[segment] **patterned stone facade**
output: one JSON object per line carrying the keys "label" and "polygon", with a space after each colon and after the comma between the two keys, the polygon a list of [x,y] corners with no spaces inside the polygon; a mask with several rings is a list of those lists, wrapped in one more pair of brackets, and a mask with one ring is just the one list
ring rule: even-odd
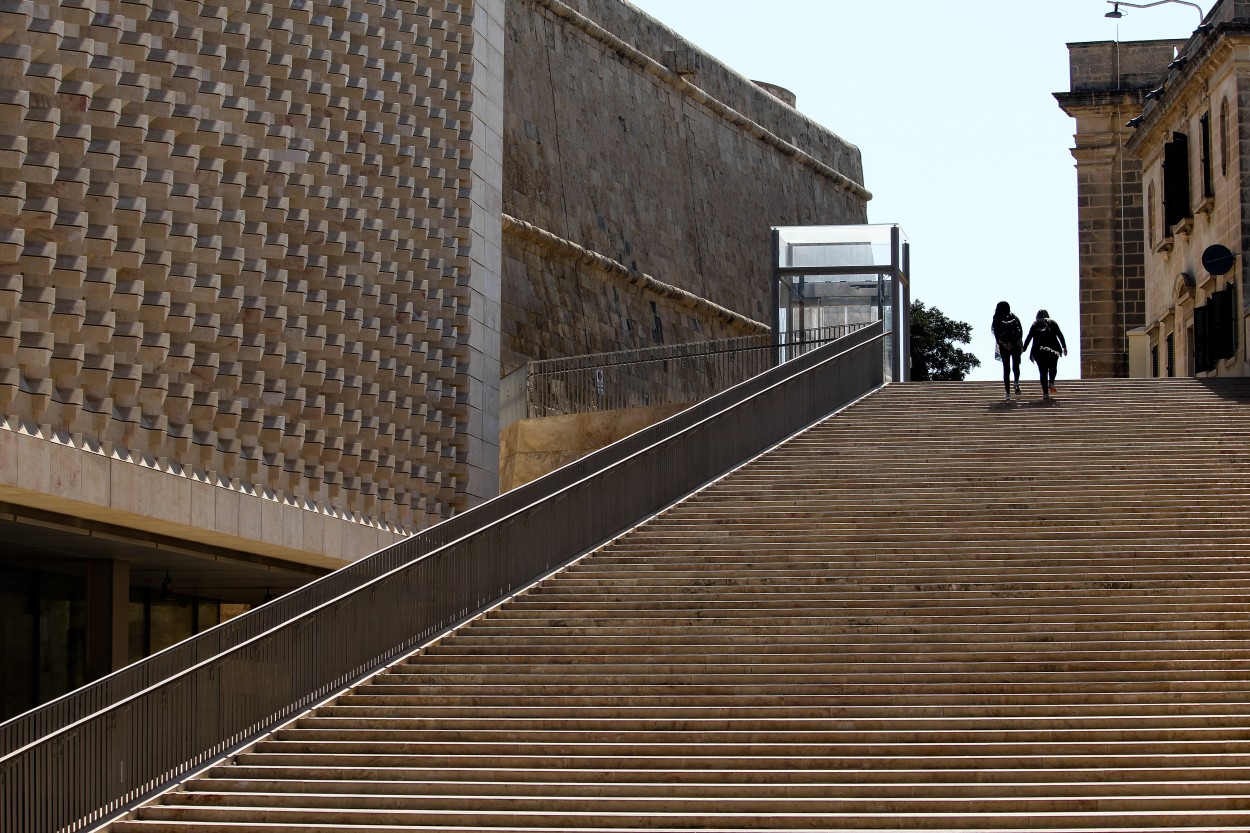
{"label": "patterned stone facade", "polygon": [[[515,0],[508,13],[504,212],[548,234],[551,243],[505,229],[502,360],[504,374],[530,360],[753,334],[770,319],[770,225],[865,223],[867,199],[858,149],[620,0]],[[675,295],[626,284],[588,259],[566,256],[569,250],[586,250],[737,314],[735,319],[674,301]]]}
{"label": "patterned stone facade", "polygon": [[[474,392],[470,373],[475,275],[491,267],[473,243],[490,234],[489,222],[472,230],[474,2],[273,3],[81,2],[11,3],[0,9],[0,408],[7,431],[26,431],[103,456],[397,532],[418,528],[466,506],[469,493],[469,423],[488,405]],[[477,344],[478,376],[498,384],[497,345]],[[501,26],[501,3],[491,2],[481,14]]]}

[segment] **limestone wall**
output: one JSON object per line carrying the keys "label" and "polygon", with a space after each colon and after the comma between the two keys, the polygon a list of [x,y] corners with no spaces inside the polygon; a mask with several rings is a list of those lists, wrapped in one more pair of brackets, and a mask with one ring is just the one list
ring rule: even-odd
{"label": "limestone wall", "polygon": [[1073,154],[1077,164],[1078,211],[1081,374],[1083,378],[1125,377],[1129,372],[1129,331],[1146,324],[1145,299],[1145,200],[1141,162],[1124,149],[1134,131],[1126,123],[1141,114],[1146,91],[1157,87],[1179,41],[1117,42],[1069,43],[1071,90],[1055,95],[1062,109],[1076,120]]}
{"label": "limestone wall", "polygon": [[523,485],[686,409],[691,403],[574,414],[517,421],[504,428],[500,441],[501,473],[501,491],[507,491]]}
{"label": "limestone wall", "polygon": [[[215,5],[158,0],[136,3],[68,0],[60,3],[9,3],[0,8],[0,408],[11,431],[26,423],[65,441],[171,466],[203,482],[246,491],[256,487],[291,505],[381,527],[416,528],[466,505],[471,391],[468,373],[474,239],[490,232],[487,225],[471,230],[470,185],[475,2],[308,2],[288,0],[262,4],[231,0]],[[477,378],[498,378],[497,361]],[[479,364],[491,364],[489,339]]]}
{"label": "limestone wall", "polygon": [[685,307],[639,287],[625,287],[588,261],[569,258],[532,240],[505,234],[502,339],[504,373],[527,360],[748,334],[769,320],[769,225],[865,222],[868,194],[863,188],[859,151],[628,4],[615,0],[516,0],[508,6],[504,211],[554,236],[742,315],[745,320],[731,321]]}

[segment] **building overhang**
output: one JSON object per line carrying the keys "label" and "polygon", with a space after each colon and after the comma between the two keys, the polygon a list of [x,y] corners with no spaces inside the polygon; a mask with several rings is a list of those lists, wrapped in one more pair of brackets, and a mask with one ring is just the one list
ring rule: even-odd
{"label": "building overhang", "polygon": [[1078,92],[1059,92],[1053,94],[1061,109],[1070,116],[1078,119],[1084,116],[1100,114],[1109,108],[1124,107],[1140,108],[1144,104],[1147,88],[1123,90]]}

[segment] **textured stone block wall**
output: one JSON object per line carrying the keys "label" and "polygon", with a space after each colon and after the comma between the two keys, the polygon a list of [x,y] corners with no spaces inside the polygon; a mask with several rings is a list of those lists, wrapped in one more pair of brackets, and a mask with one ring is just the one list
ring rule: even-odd
{"label": "textured stone block wall", "polygon": [[1062,109],[1077,121],[1072,153],[1077,163],[1081,371],[1082,378],[1123,377],[1129,375],[1129,331],[1146,324],[1146,215],[1141,162],[1125,149],[1134,131],[1126,123],[1141,114],[1145,91],[1157,87],[1179,41],[1153,41],[1132,43],[1098,42],[1069,44],[1071,90],[1055,95]]}
{"label": "textured stone block wall", "polygon": [[277,491],[294,503],[384,525],[414,528],[451,513],[465,502],[469,331],[472,2],[245,2],[67,0],[0,4],[0,409],[11,426],[27,422],[80,443],[165,461],[210,482]]}
{"label": "textured stone block wall", "polygon": [[[528,360],[748,334],[770,319],[770,226],[782,224],[840,224],[866,221],[866,200],[858,150],[693,46],[653,19],[619,0],[516,0],[509,5],[504,212],[552,235],[739,314],[744,320],[730,320],[709,309],[695,309],[635,286],[624,286],[584,259],[563,257],[531,240],[505,234],[502,351],[504,373]],[[696,71],[681,76],[662,65],[666,60]]]}

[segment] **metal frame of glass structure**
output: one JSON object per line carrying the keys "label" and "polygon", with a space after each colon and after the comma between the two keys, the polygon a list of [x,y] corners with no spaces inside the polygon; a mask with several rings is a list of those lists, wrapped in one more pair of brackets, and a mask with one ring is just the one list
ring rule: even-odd
{"label": "metal frame of glass structure", "polygon": [[845,226],[802,226],[772,227],[774,274],[772,288],[774,364],[790,359],[786,335],[828,326],[865,324],[882,320],[888,334],[885,372],[890,381],[908,381],[910,377],[908,336],[910,328],[910,244],[897,224],[865,224]]}

